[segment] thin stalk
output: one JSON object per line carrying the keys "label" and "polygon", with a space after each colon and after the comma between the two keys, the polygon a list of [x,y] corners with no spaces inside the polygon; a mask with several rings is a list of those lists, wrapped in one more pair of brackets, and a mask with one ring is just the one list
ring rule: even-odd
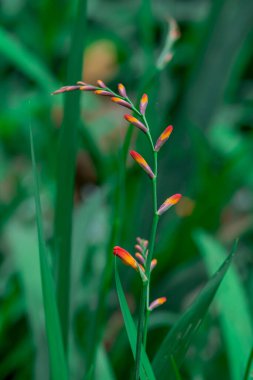
{"label": "thin stalk", "polygon": [[136,347],[135,368],[135,374],[134,376],[135,380],[139,380],[140,374],[141,353],[141,349],[143,338],[144,326],[144,322],[146,303],[146,299],[147,291],[146,293],[147,286],[148,285],[143,283],[141,294],[140,303],[139,317],[138,321],[137,338]]}
{"label": "thin stalk", "polygon": [[135,369],[135,379],[139,380],[139,372],[141,356],[141,343],[143,343],[144,350],[146,347],[147,337],[148,323],[149,313],[150,315],[149,306],[150,283],[151,279],[151,263],[153,255],[155,243],[157,228],[159,219],[159,215],[157,213],[157,176],[158,172],[157,157],[157,153],[154,149],[154,146],[148,123],[146,119],[145,115],[141,115],[139,111],[134,107],[133,108],[135,113],[137,113],[142,119],[144,123],[147,128],[147,136],[150,143],[151,148],[153,152],[154,168],[154,172],[155,176],[152,180],[153,200],[153,218],[149,248],[149,252],[147,258],[145,270],[146,270],[147,282],[146,286],[143,285],[141,300],[140,310],[138,323],[137,336],[136,354]]}

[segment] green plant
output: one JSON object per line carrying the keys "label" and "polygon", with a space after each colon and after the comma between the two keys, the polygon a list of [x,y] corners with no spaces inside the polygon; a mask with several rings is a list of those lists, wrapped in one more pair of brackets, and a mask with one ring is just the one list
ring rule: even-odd
{"label": "green plant", "polygon": [[[137,108],[129,98],[124,85],[118,84],[118,94],[108,88],[103,81],[97,80],[98,86],[94,86],[83,82],[77,82],[77,85],[71,86],[65,86],[54,92],[56,94],[73,91],[91,91],[98,95],[110,97],[111,101],[132,111],[134,115],[124,114],[125,120],[143,132],[146,136],[153,154],[153,170],[143,157],[137,152],[131,149],[130,154],[134,160],[145,172],[151,180],[153,200],[153,219],[149,241],[138,237],[135,247],[137,251],[134,258],[129,252],[119,246],[115,246],[113,250],[114,255],[120,258],[124,264],[132,267],[139,274],[142,286],[141,290],[137,334],[127,308],[127,304],[123,297],[123,292],[116,268],[116,283],[122,310],[125,317],[125,322],[128,327],[128,334],[135,360],[134,378],[137,380],[141,377],[155,378],[151,367],[145,353],[147,341],[149,314],[155,309],[166,302],[166,297],[161,297],[155,300],[150,303],[151,273],[157,264],[157,259],[153,258],[155,249],[156,236],[158,224],[160,216],[173,206],[177,204],[181,198],[181,194],[175,194],[166,199],[158,208],[157,193],[158,161],[158,153],[160,149],[169,138],[174,128],[170,124],[158,138],[155,144],[152,136],[150,127],[145,114],[148,103],[148,97],[145,93],[141,98],[139,108]],[[201,308],[197,305],[197,310],[201,309],[201,313],[206,311],[227,270],[233,254],[231,254],[229,259],[225,262],[222,269],[210,288],[206,293],[209,297],[203,297],[204,303],[200,301]],[[180,376],[174,354],[172,349],[166,369],[174,374],[178,379]],[[164,353],[171,344],[170,334],[161,347],[162,354],[156,357],[156,362],[161,362],[160,368],[164,360],[160,356],[164,357]],[[194,309],[189,312],[190,317],[182,318],[183,328],[187,330],[187,324],[192,316],[196,319],[196,315]],[[187,339],[182,343],[182,347],[187,347]],[[195,333],[199,326],[197,325],[193,332]],[[175,341],[179,338],[172,336]],[[177,325],[173,328],[177,331]],[[181,328],[181,321],[178,326]],[[184,353],[188,350],[183,349]]]}

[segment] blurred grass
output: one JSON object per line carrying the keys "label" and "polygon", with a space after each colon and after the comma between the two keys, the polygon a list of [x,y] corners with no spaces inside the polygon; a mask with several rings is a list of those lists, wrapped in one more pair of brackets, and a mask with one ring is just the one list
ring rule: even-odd
{"label": "blurred grass", "polygon": [[[71,255],[72,219],[74,189],[73,191],[76,161],[78,125],[80,117],[80,92],[72,94],[65,94],[64,113],[59,142],[57,184],[57,188],[55,212],[54,247],[56,260],[57,294],[59,312],[61,323],[64,346],[67,347],[68,343],[69,327],[69,307],[70,303],[69,298],[70,293]],[[67,76],[67,84],[76,83],[81,76],[83,60],[84,38],[86,31],[86,10],[87,4],[86,0],[79,0],[77,8],[75,25],[72,36],[72,42],[69,54],[69,60]],[[66,174],[68,178],[66,182]]]}
{"label": "blurred grass", "polygon": [[[36,257],[36,221],[32,198],[30,143],[27,133],[27,121],[31,119],[41,182],[41,200],[46,244],[50,247],[49,263],[62,268],[62,278],[58,277],[58,294],[68,310],[68,293],[70,289],[69,355],[70,377],[77,380],[90,372],[87,357],[91,350],[98,351],[98,359],[90,375],[100,380],[104,373],[109,378],[130,378],[133,361],[119,310],[115,289],[112,283],[113,263],[110,246],[117,243],[132,252],[136,235],[148,238],[151,223],[150,194],[147,180],[128,161],[128,146],[150,158],[142,135],[129,129],[124,153],[118,153],[128,127],[122,119],[124,111],[117,108],[104,98],[96,98],[91,94],[82,94],[79,109],[78,93],[69,95],[62,106],[62,99],[49,96],[60,84],[73,84],[77,79],[92,82],[100,78],[113,88],[120,82],[124,83],[130,96],[137,101],[144,91],[149,95],[148,117],[155,139],[168,124],[174,124],[174,133],[160,155],[159,203],[174,192],[182,192],[185,197],[180,205],[162,219],[159,227],[156,252],[158,265],[153,274],[152,297],[166,295],[169,301],[154,317],[150,327],[150,344],[147,349],[150,360],[154,357],[163,338],[171,329],[199,289],[207,280],[205,262],[209,274],[215,270],[216,260],[222,261],[222,249],[206,256],[204,247],[198,256],[198,245],[193,237],[199,227],[225,247],[240,235],[239,253],[227,280],[233,283],[237,290],[227,290],[238,295],[242,306],[236,309],[236,337],[231,333],[230,315],[237,304],[234,296],[225,297],[223,292],[218,293],[217,302],[222,306],[214,313],[211,309],[180,370],[181,377],[185,379],[197,376],[203,379],[217,378],[236,379],[246,365],[251,349],[249,343],[242,344],[244,351],[239,353],[243,364],[232,358],[237,354],[235,340],[244,342],[245,336],[238,325],[252,325],[253,264],[252,260],[253,182],[252,168],[253,126],[252,110],[253,78],[252,64],[253,12],[252,3],[235,0],[158,2],[89,1],[86,18],[78,9],[78,2],[22,1],[3,0],[1,6],[0,53],[1,98],[0,115],[0,211],[1,215],[0,274],[0,352],[1,358],[0,377],[19,379],[48,379],[47,351],[42,310],[42,297]],[[119,273],[134,322],[138,309],[138,284],[133,272],[126,267]],[[182,35],[173,46],[174,58],[159,71],[157,61],[167,42],[169,17],[175,17]],[[125,158],[127,171],[118,181],[123,154]],[[61,306],[66,341],[68,315]],[[78,28],[77,17],[80,26],[73,44],[72,30]],[[58,247],[67,259],[64,263],[57,253]],[[67,279],[71,270],[71,284]],[[72,266],[68,265],[71,254]]]}
{"label": "blurred grass", "polygon": [[33,170],[34,184],[34,194],[36,209],[36,218],[38,238],[39,254],[40,267],[41,283],[43,298],[44,311],[49,353],[50,365],[50,372],[53,380],[61,379],[66,380],[68,379],[67,361],[64,352],[63,342],[61,332],[59,315],[57,310],[57,306],[54,288],[53,278],[48,262],[48,253],[47,251],[43,233],[42,216],[40,200],[39,183],[36,164],[32,131],[30,126],[30,133],[31,153]]}

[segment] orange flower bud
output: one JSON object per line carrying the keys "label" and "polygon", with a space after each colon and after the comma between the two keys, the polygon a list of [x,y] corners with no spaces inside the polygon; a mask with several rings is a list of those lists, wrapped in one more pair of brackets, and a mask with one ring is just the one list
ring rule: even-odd
{"label": "orange flower bud", "polygon": [[127,108],[132,109],[132,108],[131,104],[126,101],[121,99],[117,97],[112,97],[111,100],[115,103]]}
{"label": "orange flower bud", "polygon": [[165,303],[167,300],[167,298],[166,297],[163,297],[159,298],[152,302],[149,307],[149,311],[151,311]]}
{"label": "orange flower bud", "polygon": [[135,254],[136,258],[138,259],[140,263],[144,265],[145,264],[145,260],[142,255],[138,252],[136,253]]}
{"label": "orange flower bud", "polygon": [[157,259],[152,259],[150,268],[151,270],[151,271],[156,267],[157,263]]}
{"label": "orange flower bud", "polygon": [[95,90],[94,93],[98,95],[107,96],[112,96],[111,92],[104,90],[98,89],[100,90]]}
{"label": "orange flower bud", "polygon": [[157,141],[155,147],[155,151],[157,151],[158,152],[162,146],[168,139],[170,136],[173,130],[173,128],[171,125],[167,127],[160,136]]}
{"label": "orange flower bud", "polygon": [[125,115],[124,116],[125,120],[132,124],[141,130],[145,133],[147,132],[147,129],[145,125],[136,118],[131,115],[127,114]]}
{"label": "orange flower bud", "polygon": [[101,80],[97,80],[97,85],[98,83],[99,87],[103,88],[107,88],[107,87],[103,81]]}
{"label": "orange flower bud", "polygon": [[180,194],[174,194],[174,195],[166,199],[166,200],[160,207],[157,212],[158,215],[161,215],[171,207],[179,202],[182,197],[182,195]]}
{"label": "orange flower bud", "polygon": [[76,86],[64,86],[57,90],[52,93],[52,95],[55,95],[66,92],[78,90],[80,89],[80,86],[78,85],[74,85]]}
{"label": "orange flower bud", "polygon": [[135,161],[141,166],[151,179],[153,179],[155,176],[150,167],[145,160],[140,154],[135,151],[131,150],[130,153],[130,154]]}
{"label": "orange flower bud", "polygon": [[115,246],[113,250],[113,254],[121,259],[124,264],[130,266],[136,270],[138,269],[138,264],[137,262],[132,256],[129,252],[122,248],[118,246]]}
{"label": "orange flower bud", "polygon": [[120,83],[119,85],[118,83],[118,89],[119,93],[122,97],[126,98],[127,96],[126,90],[124,85]]}
{"label": "orange flower bud", "polygon": [[145,113],[148,102],[148,98],[147,94],[144,94],[141,99],[140,104],[140,111],[143,116]]}

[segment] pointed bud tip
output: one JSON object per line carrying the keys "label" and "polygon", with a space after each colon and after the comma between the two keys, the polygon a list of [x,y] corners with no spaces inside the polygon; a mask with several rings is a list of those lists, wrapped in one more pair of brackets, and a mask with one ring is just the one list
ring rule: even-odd
{"label": "pointed bud tip", "polygon": [[171,207],[178,203],[182,197],[182,195],[180,194],[175,194],[173,195],[165,200],[166,201],[162,204],[157,212],[157,213],[159,216],[161,215]]}

